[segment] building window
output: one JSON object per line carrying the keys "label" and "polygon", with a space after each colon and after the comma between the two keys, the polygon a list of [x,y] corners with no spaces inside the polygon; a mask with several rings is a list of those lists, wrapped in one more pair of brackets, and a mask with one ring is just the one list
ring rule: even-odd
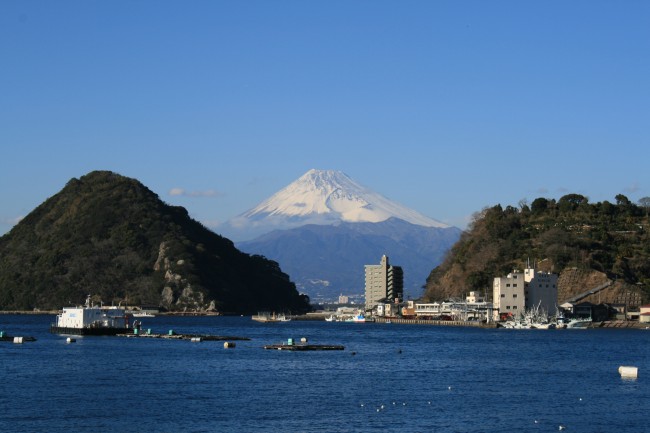
{"label": "building window", "polygon": [[513,294],[513,298],[517,298],[517,294]]}
{"label": "building window", "polygon": [[509,283],[505,285],[507,286],[505,287],[510,287],[510,283]]}
{"label": "building window", "polygon": [[513,309],[517,309],[517,306],[513,306]]}
{"label": "building window", "polygon": [[513,287],[517,287],[517,284],[515,283],[514,282]]}
{"label": "building window", "polygon": [[510,306],[506,306],[506,309],[509,310],[510,308]]}
{"label": "building window", "polygon": [[505,298],[505,294],[501,294],[500,296],[501,298]]}

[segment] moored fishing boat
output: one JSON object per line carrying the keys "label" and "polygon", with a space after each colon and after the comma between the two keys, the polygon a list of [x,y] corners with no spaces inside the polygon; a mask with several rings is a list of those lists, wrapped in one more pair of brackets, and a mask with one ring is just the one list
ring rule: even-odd
{"label": "moored fishing boat", "polygon": [[57,315],[55,323],[51,325],[50,332],[53,333],[71,335],[114,335],[126,332],[130,329],[132,329],[131,324],[132,315],[127,313],[126,310],[118,307],[103,307],[92,304],[90,295],[89,295],[84,306],[63,308],[62,312]]}
{"label": "moored fishing boat", "polygon": [[153,318],[151,317],[156,317],[155,315],[149,312],[138,311],[132,313],[133,317],[137,317],[139,318],[144,317]]}
{"label": "moored fishing boat", "polygon": [[292,319],[283,314],[276,315],[275,313],[262,312],[252,316],[252,320],[265,323],[274,322],[288,322]]}

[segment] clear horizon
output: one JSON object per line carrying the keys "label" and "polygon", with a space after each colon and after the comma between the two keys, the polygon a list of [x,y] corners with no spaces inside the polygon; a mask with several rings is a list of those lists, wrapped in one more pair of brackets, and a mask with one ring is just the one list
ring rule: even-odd
{"label": "clear horizon", "polygon": [[650,195],[646,165],[650,145],[650,2],[554,1],[426,1],[232,2],[210,1],[22,2],[10,0],[0,3],[0,52],[4,67],[0,69],[0,138],[2,161],[0,173],[0,236],[72,179],[96,170],[108,170],[137,179],[170,204],[184,206],[192,217],[218,232],[218,225],[252,208],[312,169],[340,170],[371,190],[437,220],[465,229],[473,213],[492,205],[512,206],[541,197],[557,199],[568,193],[583,194],[592,202],[611,201],[620,193],[634,202]]}

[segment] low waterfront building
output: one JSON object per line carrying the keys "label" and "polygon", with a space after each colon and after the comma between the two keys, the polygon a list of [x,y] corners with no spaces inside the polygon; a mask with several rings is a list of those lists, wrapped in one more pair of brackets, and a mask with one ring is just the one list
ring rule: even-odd
{"label": "low waterfront building", "polygon": [[648,304],[640,307],[639,316],[639,322],[644,323],[650,323],[650,304]]}
{"label": "low waterfront building", "polygon": [[398,315],[400,310],[399,311],[400,304],[394,303],[381,303],[376,305],[375,315],[383,317],[394,317]]}
{"label": "low waterfront building", "polygon": [[481,292],[475,291],[470,291],[468,295],[466,297],[466,302],[471,303],[480,303],[485,302],[485,298]]}
{"label": "low waterfront building", "polygon": [[491,320],[493,307],[492,303],[482,301],[478,302],[447,301],[445,302],[421,303],[414,303],[412,308],[414,315],[418,318],[457,320]]}

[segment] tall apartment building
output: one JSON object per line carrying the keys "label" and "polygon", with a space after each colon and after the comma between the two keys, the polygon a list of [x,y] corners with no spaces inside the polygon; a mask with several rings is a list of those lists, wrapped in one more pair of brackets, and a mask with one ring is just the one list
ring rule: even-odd
{"label": "tall apartment building", "polygon": [[391,303],[400,302],[403,298],[403,271],[401,267],[390,265],[388,257],[383,255],[379,265],[365,265],[365,306],[366,310],[372,309],[380,303]]}
{"label": "tall apartment building", "polygon": [[535,270],[535,268],[526,268],[524,272],[514,271],[505,277],[495,277],[493,283],[493,300],[495,315],[509,313],[515,316],[522,314],[528,309],[541,308],[550,315],[557,314],[557,275]]}

